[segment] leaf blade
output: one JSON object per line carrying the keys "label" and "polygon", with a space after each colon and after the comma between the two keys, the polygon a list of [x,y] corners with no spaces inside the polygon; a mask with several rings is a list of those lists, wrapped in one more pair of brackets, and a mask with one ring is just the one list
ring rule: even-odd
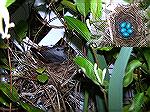
{"label": "leaf blade", "polygon": [[76,56],[74,59],[74,61],[83,71],[88,78],[92,80],[95,84],[99,85],[99,82],[98,82],[93,69],[94,67],[94,66],[89,60],[85,58],[80,56]]}
{"label": "leaf blade", "polygon": [[91,0],[91,7],[90,7],[92,14],[95,18],[95,19],[99,18],[102,14],[102,0]]}
{"label": "leaf blade", "polygon": [[7,0],[5,6],[8,7],[9,6],[17,0]]}
{"label": "leaf blade", "polygon": [[[123,99],[122,93],[123,95],[123,78],[125,71],[126,66],[129,59],[130,55],[132,51],[132,47],[124,47],[122,48],[121,49],[121,50],[117,59],[115,62],[114,67],[112,74],[112,78],[111,76],[110,80],[108,94],[109,107],[109,111],[117,111],[121,112],[123,109],[123,102],[121,101],[123,101],[122,97]],[[115,100],[115,104],[114,102]]]}
{"label": "leaf blade", "polygon": [[76,3],[78,11],[79,11],[85,18],[88,13],[89,13],[90,9],[90,4],[89,0],[76,0]]}
{"label": "leaf blade", "polygon": [[133,80],[133,73],[134,69],[135,69],[143,64],[138,60],[132,60],[128,65],[126,71],[127,69],[127,71],[124,77],[124,82],[123,83],[124,87],[127,87]]}
{"label": "leaf blade", "polygon": [[14,102],[15,102],[19,101],[20,97],[19,99],[19,94],[18,94],[16,89],[14,88],[16,87],[12,87],[12,95],[10,92],[10,85],[6,83],[0,83],[0,90],[10,99]]}
{"label": "leaf blade", "polygon": [[82,22],[74,18],[69,16],[65,16],[64,18],[66,21],[69,28],[70,26],[70,28],[75,30],[76,31],[84,38],[85,38],[86,41],[89,41],[91,38],[91,34],[88,29],[85,23]]}

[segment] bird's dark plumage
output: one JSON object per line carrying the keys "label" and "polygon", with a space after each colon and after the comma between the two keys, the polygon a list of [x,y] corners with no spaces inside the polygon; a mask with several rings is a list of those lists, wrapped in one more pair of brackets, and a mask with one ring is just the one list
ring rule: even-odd
{"label": "bird's dark plumage", "polygon": [[38,58],[45,62],[50,63],[61,63],[66,60],[67,60],[67,55],[66,55],[63,47],[52,47],[42,46],[42,47],[38,49],[32,48],[31,50],[36,54]]}

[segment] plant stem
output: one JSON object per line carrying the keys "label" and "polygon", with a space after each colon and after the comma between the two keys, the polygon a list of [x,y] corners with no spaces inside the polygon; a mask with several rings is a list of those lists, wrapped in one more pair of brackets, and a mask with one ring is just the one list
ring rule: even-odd
{"label": "plant stem", "polygon": [[97,57],[97,54],[95,49],[91,46],[91,47],[93,54],[96,64],[100,67]]}
{"label": "plant stem", "polygon": [[[108,104],[107,97],[105,89],[103,89],[100,85],[100,90],[103,92],[105,105],[106,105],[106,109],[109,109],[108,108]],[[107,111],[109,110],[105,110]]]}
{"label": "plant stem", "polygon": [[[10,52],[10,48],[7,48],[8,61],[9,65],[10,75],[10,93],[12,96],[12,68],[11,61]],[[11,112],[12,104],[11,102],[10,104],[10,108],[9,112]],[[9,46],[9,39],[7,39],[7,43]]]}
{"label": "plant stem", "polygon": [[[106,89],[104,89],[100,86],[99,86],[101,91],[102,91],[104,95],[104,99],[106,107],[108,108],[107,96],[105,90]],[[95,49],[91,46],[91,47],[93,54],[95,60],[98,66],[100,67],[97,57],[97,54]]]}

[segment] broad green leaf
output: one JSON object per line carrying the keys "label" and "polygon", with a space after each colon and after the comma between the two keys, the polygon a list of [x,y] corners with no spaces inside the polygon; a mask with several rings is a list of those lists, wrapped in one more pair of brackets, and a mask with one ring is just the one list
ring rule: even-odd
{"label": "broad green leaf", "polygon": [[141,108],[144,102],[144,92],[140,93],[137,93],[134,97],[133,104],[131,106],[132,108],[130,109],[134,112],[141,112]]}
{"label": "broad green leaf", "polygon": [[74,11],[75,12],[77,12],[75,4],[74,4],[71,2],[67,0],[64,0],[60,3],[62,4],[66,7]]}
{"label": "broad green leaf", "polygon": [[37,78],[39,82],[44,83],[50,78],[46,75],[48,74],[40,74],[42,75],[38,75]]}
{"label": "broad green leaf", "polygon": [[135,73],[133,73],[135,69],[141,66],[143,64],[138,60],[133,60],[127,65],[126,72],[124,78],[124,82],[123,83],[124,87],[127,87],[133,80],[133,74]]}
{"label": "broad green leaf", "polygon": [[104,78],[103,73],[103,71],[99,68],[97,68],[97,64],[95,62],[94,67],[94,72],[97,78],[98,81],[102,86]]}
{"label": "broad green leaf", "polygon": [[86,41],[89,41],[91,38],[91,34],[88,29],[85,23],[81,22],[81,21],[69,16],[65,16],[64,18],[67,23],[68,27],[75,30],[77,32],[84,38],[85,38]]}
{"label": "broad green leaf", "polygon": [[97,19],[101,16],[102,12],[102,0],[91,0],[91,7],[90,8],[93,16]]}
{"label": "broad green leaf", "polygon": [[10,92],[10,85],[6,83],[0,83],[0,89],[8,98],[14,102],[15,102],[19,101],[19,95],[16,89],[14,88],[16,87],[12,87],[12,95]]}
{"label": "broad green leaf", "polygon": [[76,0],[76,3],[78,11],[85,17],[87,16],[87,15],[90,11],[90,0]]}
{"label": "broad green leaf", "polygon": [[97,112],[107,112],[107,109],[105,107],[105,103],[104,99],[102,95],[95,95],[96,102]]}
{"label": "broad green leaf", "polygon": [[150,98],[150,85],[146,92],[146,93]]}
{"label": "broad green leaf", "polygon": [[106,51],[110,51],[113,47],[97,47],[96,50]]}
{"label": "broad green leaf", "polygon": [[38,108],[31,105],[27,103],[21,102],[18,103],[22,106],[22,109],[23,107],[26,111],[27,109],[27,112],[44,112],[44,111]]}
{"label": "broad green leaf", "polygon": [[80,56],[76,56],[74,59],[74,61],[82,70],[88,78],[92,80],[95,84],[99,85],[99,82],[98,82],[94,72],[94,66],[89,60],[85,58]]}
{"label": "broad green leaf", "polygon": [[[96,103],[97,111],[100,112],[106,112],[105,103],[103,97],[104,96],[99,95],[95,95]],[[104,56],[97,54],[99,63],[100,64],[100,68],[103,69],[107,67],[106,61],[104,57]],[[90,61],[94,64],[95,63],[94,60],[93,53],[92,55],[91,49],[88,49],[88,51],[87,56]]]}
{"label": "broad green leaf", "polygon": [[8,7],[9,6],[17,0],[6,0],[6,2],[5,6]]}
{"label": "broad green leaf", "polygon": [[93,64],[95,63],[95,62],[92,50],[90,49],[92,48],[88,48],[87,56],[89,61]]}
{"label": "broad green leaf", "polygon": [[150,49],[149,48],[145,48],[144,50],[143,48],[143,53],[148,65],[148,69],[150,70]]}
{"label": "broad green leaf", "polygon": [[129,110],[131,106],[132,105],[127,105],[123,107],[123,112],[131,112]]}
{"label": "broad green leaf", "polygon": [[104,56],[99,54],[97,54],[98,59],[100,67],[102,70],[106,69],[105,80],[109,81],[109,77],[110,78],[108,69],[105,68],[107,68],[107,64]]}
{"label": "broad green leaf", "polygon": [[[3,93],[0,93],[1,94],[0,97],[0,103],[8,107],[10,106],[10,104],[7,99],[6,96],[5,97]],[[0,92],[1,92],[1,91],[0,90]]]}
{"label": "broad green leaf", "polygon": [[145,17],[148,19],[150,19],[150,7],[148,7],[145,11]]}
{"label": "broad green leaf", "polygon": [[89,98],[89,94],[87,90],[85,90],[84,99],[84,112],[88,112],[88,104]]}
{"label": "broad green leaf", "polygon": [[40,73],[40,74],[44,72],[45,70],[45,68],[40,68],[36,69],[36,72]]}
{"label": "broad green leaf", "polygon": [[145,9],[149,7],[150,5],[150,0],[143,0],[141,4],[140,5],[141,8]]}
{"label": "broad green leaf", "polygon": [[[96,93],[95,97],[96,103],[96,107],[98,112],[107,112],[106,108],[105,107],[105,103],[104,99],[102,95],[97,95]],[[104,57],[105,56],[98,55],[100,54],[96,54],[96,56],[99,62],[98,62],[102,70],[103,69],[107,67],[106,61]],[[91,53],[91,49],[88,49],[88,54],[87,55],[89,60],[94,64],[95,62],[94,61],[94,57],[92,51]],[[105,83],[104,85],[106,85]]]}
{"label": "broad green leaf", "polygon": [[108,95],[108,103],[109,111],[112,112],[112,111],[114,112],[118,111],[116,112],[122,112],[123,108],[123,79],[125,72],[126,67],[131,53],[132,51],[132,47],[122,47],[117,59],[115,62],[112,74],[111,75],[109,86]]}
{"label": "broad green leaf", "polygon": [[22,40],[26,37],[28,26],[28,25],[27,21],[21,20],[17,23],[19,24],[16,24],[15,29],[16,35],[17,33],[16,39],[18,42],[22,42]]}

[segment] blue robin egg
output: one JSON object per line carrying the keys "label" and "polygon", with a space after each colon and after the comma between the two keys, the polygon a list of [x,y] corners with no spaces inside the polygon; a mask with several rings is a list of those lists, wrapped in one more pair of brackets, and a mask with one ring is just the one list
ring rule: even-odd
{"label": "blue robin egg", "polygon": [[122,22],[120,25],[121,28],[124,28],[126,26],[126,22]]}
{"label": "blue robin egg", "polygon": [[129,33],[125,32],[124,31],[123,35],[126,39],[127,38],[130,36]]}
{"label": "blue robin egg", "polygon": [[126,32],[126,28],[121,28],[121,33],[122,33]]}
{"label": "blue robin egg", "polygon": [[131,28],[131,23],[127,22],[126,27],[127,29]]}
{"label": "blue robin egg", "polygon": [[133,31],[130,27],[127,31],[127,33],[132,34],[133,32]]}

